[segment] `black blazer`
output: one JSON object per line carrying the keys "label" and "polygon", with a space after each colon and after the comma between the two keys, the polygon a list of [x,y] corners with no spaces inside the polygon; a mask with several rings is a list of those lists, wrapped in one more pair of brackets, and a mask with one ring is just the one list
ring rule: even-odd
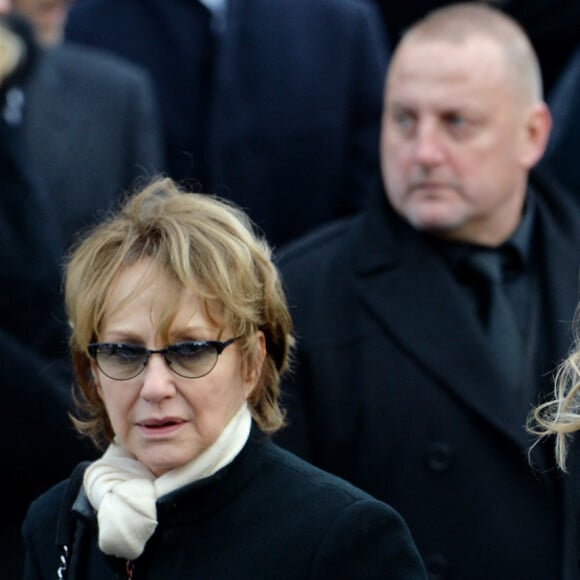
{"label": "black blazer", "polygon": [[0,387],[5,399],[0,411],[0,436],[3,441],[3,491],[9,499],[9,509],[5,509],[0,524],[0,557],[3,578],[22,578],[23,546],[19,530],[30,501],[49,486],[61,480],[87,452],[74,432],[67,413],[70,409],[69,387],[71,379],[66,364],[51,360],[65,343],[60,283],[62,246],[53,210],[39,186],[25,171],[26,157],[23,153],[21,126],[9,126],[0,120]]}
{"label": "black blazer", "polygon": [[[387,63],[387,47],[377,10],[360,0],[228,0],[224,20],[220,21],[211,92],[211,111],[207,131],[205,152],[208,162],[208,181],[201,184],[201,190],[225,196],[246,208],[276,246],[319,224],[357,210],[379,182],[378,147],[384,75]],[[200,136],[194,125],[196,112],[190,109],[199,88],[193,85],[188,66],[200,56],[192,49],[191,30],[200,13],[191,0],[85,0],[72,5],[66,29],[66,38],[117,53],[147,67],[156,85],[165,124],[169,168],[178,172],[172,177],[200,179],[196,173],[185,175],[184,164]]]}
{"label": "black blazer", "polygon": [[[352,578],[361,579],[417,580],[426,578],[424,568],[404,522],[391,508],[344,482],[309,465],[274,445],[254,429],[253,435],[234,462],[211,477],[189,485],[163,497],[157,503],[158,525],[143,554],[134,563],[134,578],[151,579],[167,578],[174,580],[190,578],[211,579],[283,580]],[[27,554],[25,580],[53,579],[59,564],[59,548],[55,542],[60,507],[66,487],[64,481],[33,503],[24,525]],[[87,580],[124,577],[125,561],[105,556],[97,549],[95,513],[82,492],[73,507],[76,524],[75,539],[67,578]]]}
{"label": "black blazer", "polygon": [[42,52],[36,68],[25,88],[26,104],[23,129],[29,169],[44,188],[49,201],[57,210],[58,223],[67,245],[79,230],[95,222],[102,212],[109,210],[135,183],[137,178],[146,178],[162,170],[162,147],[159,115],[151,84],[146,72],[129,63],[81,46],[65,44]]}
{"label": "black blazer", "polygon": [[[290,426],[278,436],[278,442],[321,467],[347,479],[398,509],[406,519],[433,578],[461,580],[557,580],[577,578],[572,493],[579,485],[561,480],[546,460],[552,449],[533,455],[540,469],[532,470],[526,455],[532,441],[523,428],[529,408],[514,404],[487,348],[486,339],[465,297],[451,280],[449,271],[427,241],[393,213],[382,199],[379,207],[352,220],[334,224],[294,244],[281,256],[280,265],[296,327],[298,350],[295,370],[284,385]],[[544,191],[538,194],[536,230],[543,287],[542,309],[551,322],[552,355],[539,389],[550,390],[550,373],[571,345],[570,323],[576,306],[580,240],[580,212],[569,200]]]}

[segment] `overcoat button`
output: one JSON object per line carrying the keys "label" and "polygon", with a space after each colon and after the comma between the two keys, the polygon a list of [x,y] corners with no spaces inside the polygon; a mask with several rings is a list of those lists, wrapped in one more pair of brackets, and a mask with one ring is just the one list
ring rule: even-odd
{"label": "overcoat button", "polygon": [[445,580],[448,576],[448,572],[449,568],[448,561],[443,554],[437,553],[426,554],[424,561],[428,574],[430,580]]}
{"label": "overcoat button", "polygon": [[441,473],[448,471],[451,469],[455,455],[452,448],[448,443],[442,442],[435,442],[430,445],[425,453],[425,463],[428,469],[434,472]]}

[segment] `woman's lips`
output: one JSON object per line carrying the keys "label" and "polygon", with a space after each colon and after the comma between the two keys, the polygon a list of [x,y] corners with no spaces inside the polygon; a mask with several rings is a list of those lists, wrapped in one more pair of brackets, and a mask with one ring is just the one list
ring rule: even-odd
{"label": "woman's lips", "polygon": [[185,420],[172,417],[157,419],[147,419],[136,424],[141,432],[149,436],[165,436],[173,433],[181,428],[186,422]]}

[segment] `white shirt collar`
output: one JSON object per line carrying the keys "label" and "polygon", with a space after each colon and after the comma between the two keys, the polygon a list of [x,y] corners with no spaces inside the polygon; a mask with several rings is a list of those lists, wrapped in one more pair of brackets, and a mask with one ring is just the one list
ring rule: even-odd
{"label": "white shirt collar", "polygon": [[213,16],[220,14],[224,11],[226,6],[227,0],[199,0],[208,10]]}

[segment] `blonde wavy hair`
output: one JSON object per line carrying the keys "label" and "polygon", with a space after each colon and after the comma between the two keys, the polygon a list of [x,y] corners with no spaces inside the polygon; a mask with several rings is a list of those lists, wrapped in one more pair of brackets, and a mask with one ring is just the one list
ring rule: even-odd
{"label": "blonde wavy hair", "polygon": [[109,289],[122,271],[143,259],[151,261],[156,272],[166,276],[170,295],[163,298],[163,313],[160,329],[161,339],[166,340],[182,291],[193,289],[201,299],[208,314],[220,329],[231,329],[240,340],[243,362],[249,368],[257,355],[255,334],[258,330],[264,333],[267,352],[257,384],[248,401],[254,419],[264,432],[272,433],[284,425],[284,415],[278,401],[280,376],[288,369],[290,349],[293,345],[292,324],[278,272],[271,258],[271,250],[265,240],[257,234],[246,214],[228,202],[208,195],[191,193],[181,188],[169,178],[159,178],[128,198],[120,210],[90,231],[73,248],[67,259],[65,274],[65,302],[71,328],[70,346],[75,376],[75,398],[77,410],[73,420],[78,431],[90,437],[100,449],[112,441],[114,435],[105,407],[98,394],[92,374],[88,344],[99,340]]}
{"label": "blonde wavy hair", "polygon": [[577,308],[575,317],[574,330],[574,344],[568,356],[557,369],[554,380],[554,391],[553,398],[537,406],[532,412],[528,420],[528,431],[537,436],[541,440],[551,436],[555,436],[555,454],[557,462],[562,471],[567,472],[566,461],[571,437],[575,432],[580,430],[580,308]]}

